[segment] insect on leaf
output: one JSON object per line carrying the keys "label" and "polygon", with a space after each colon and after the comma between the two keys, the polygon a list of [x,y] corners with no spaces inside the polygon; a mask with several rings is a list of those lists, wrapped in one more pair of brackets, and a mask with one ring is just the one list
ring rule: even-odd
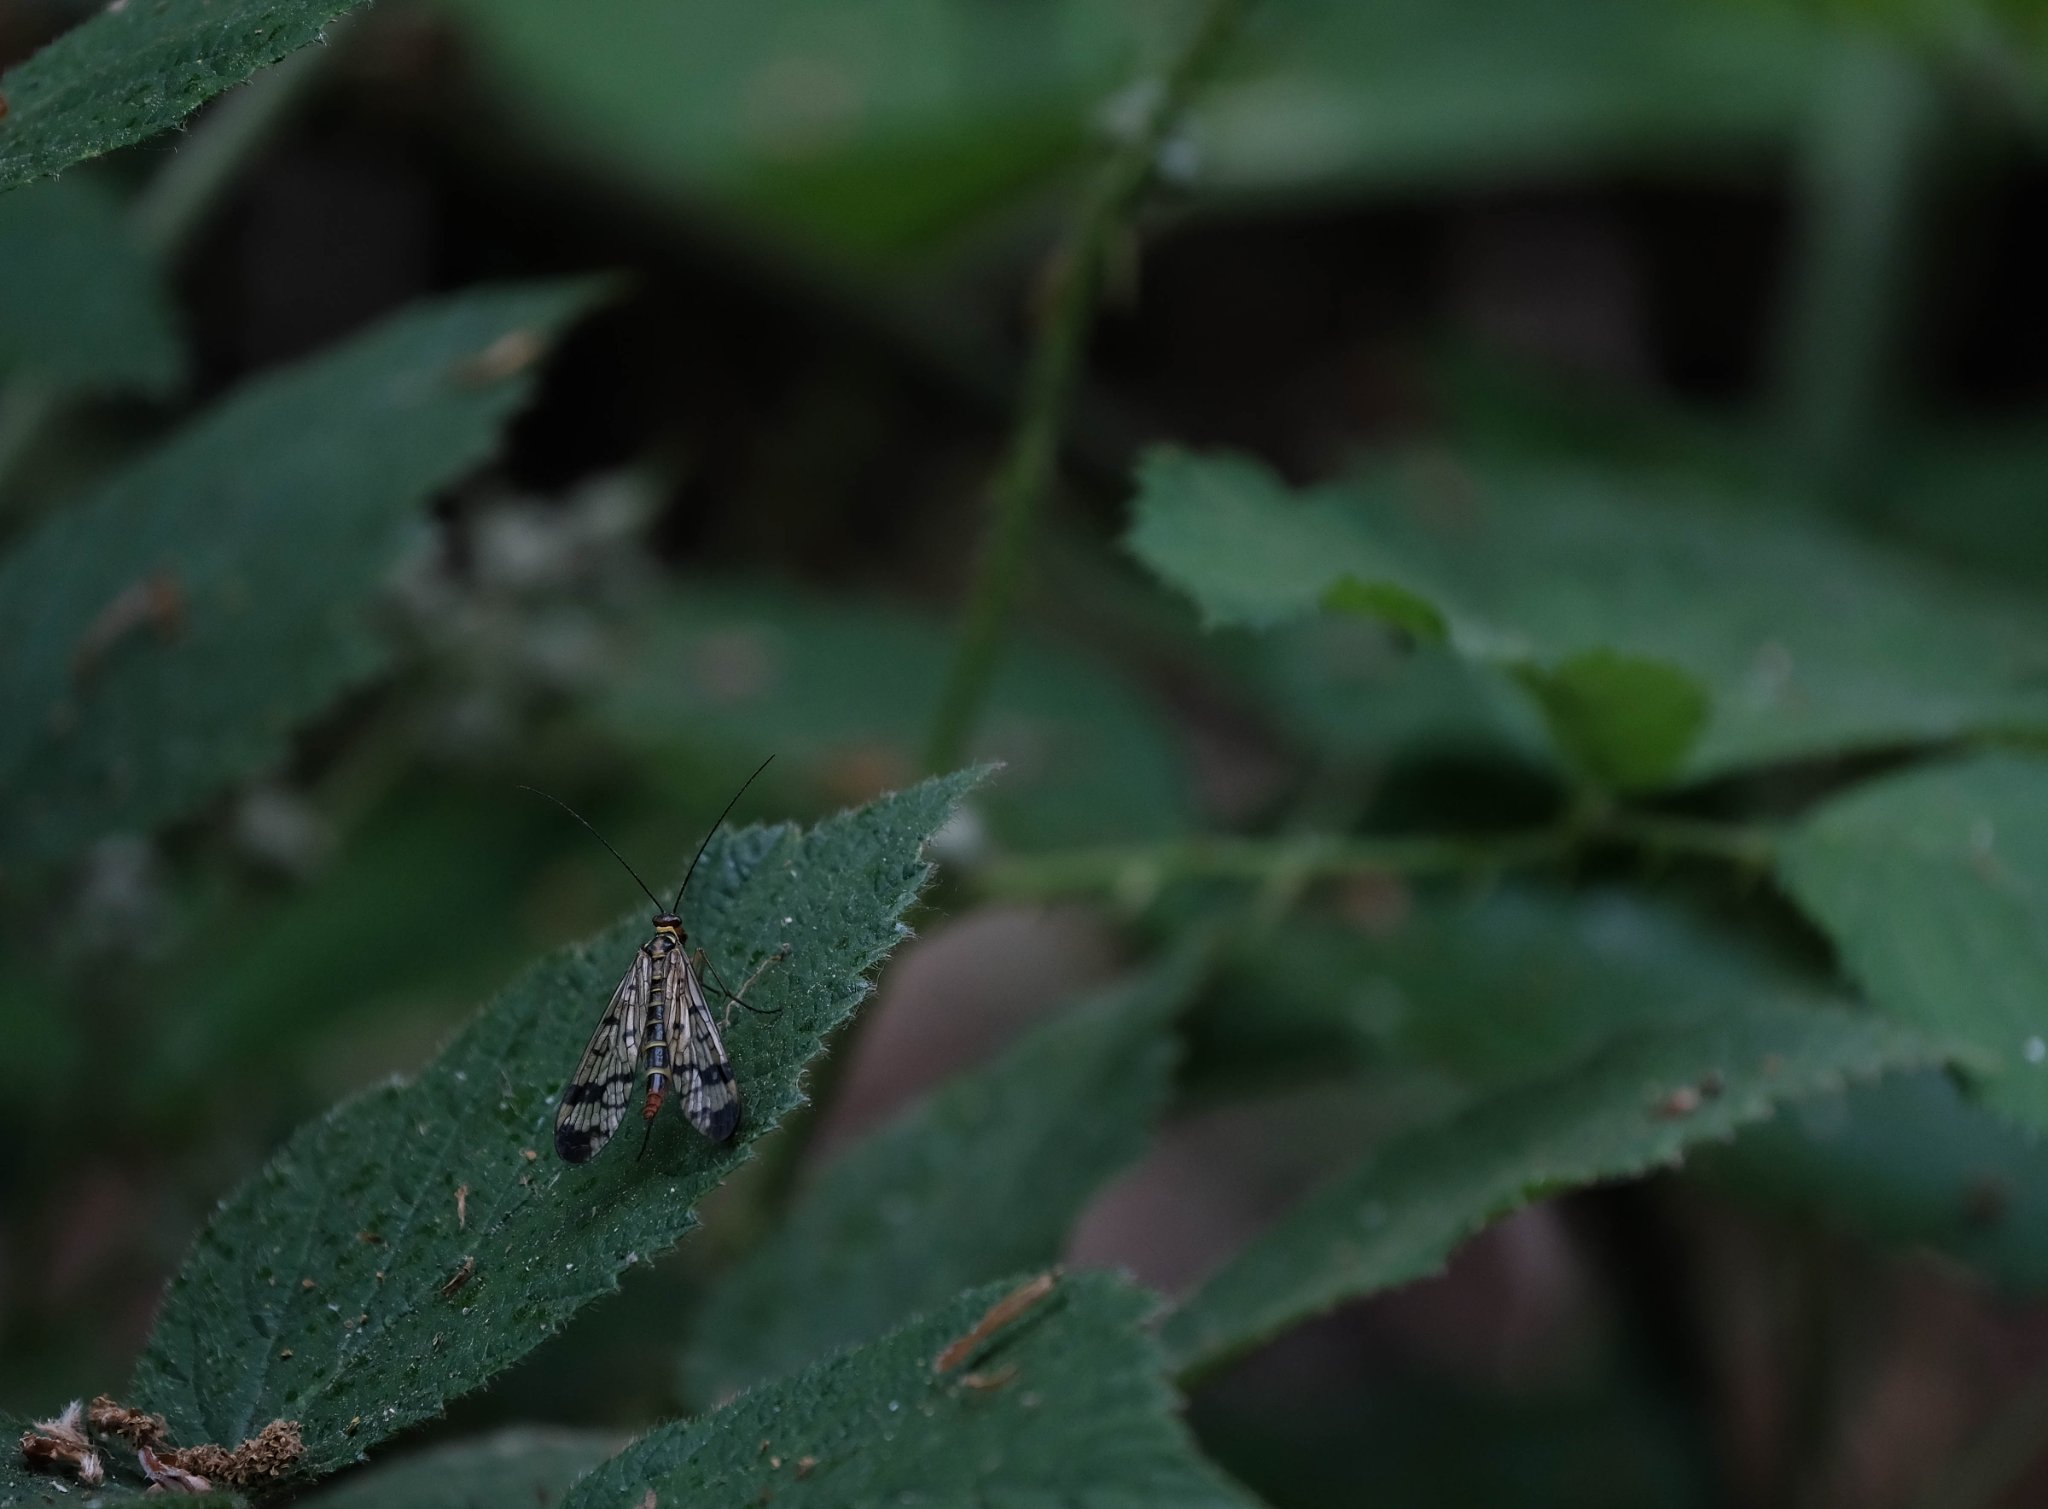
{"label": "insect on leaf", "polygon": [[[498,1373],[555,1331],[584,1304],[614,1290],[621,1270],[670,1246],[695,1224],[691,1207],[747,1158],[750,1145],[804,1099],[799,1081],[823,1042],[869,990],[864,975],[904,934],[900,918],[928,876],[921,848],[982,774],[977,770],[923,783],[802,832],[788,825],[723,832],[710,843],[685,904],[692,930],[741,967],[790,944],[790,954],[759,986],[769,1017],[739,1016],[728,1044],[749,1092],[749,1116],[732,1142],[710,1143],[673,1116],[656,1123],[646,1159],[612,1158],[573,1168],[525,1156],[546,1144],[566,1070],[589,1032],[592,1003],[602,1000],[646,928],[645,913],[534,964],[416,1077],[371,1089],[304,1128],[214,1216],[170,1287],[130,1394],[169,1419],[174,1440],[238,1441],[275,1417],[300,1421],[310,1473],[332,1470]],[[474,1259],[461,1287],[441,1292]]]}

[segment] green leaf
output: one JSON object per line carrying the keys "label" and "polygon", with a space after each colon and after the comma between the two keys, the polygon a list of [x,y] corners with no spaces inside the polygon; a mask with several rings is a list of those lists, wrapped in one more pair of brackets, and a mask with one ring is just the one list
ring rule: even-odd
{"label": "green leaf", "polygon": [[120,199],[92,181],[76,179],[0,197],[0,378],[28,380],[62,390],[94,392],[132,391],[161,396],[181,382],[185,359],[159,269],[129,228]]}
{"label": "green leaf", "polygon": [[1621,789],[1655,786],[1681,768],[1710,714],[1708,695],[1696,681],[1668,663],[1600,648],[1572,655],[1549,667],[1518,667],[1518,680],[1534,696],[1569,763],[1602,785]]}
{"label": "green leaf", "polygon": [[1744,1003],[1714,1021],[1648,1029],[1612,1041],[1582,1062],[1540,1081],[1515,1086],[1445,1122],[1395,1139],[1289,1214],[1195,1292],[1166,1322],[1164,1338],[1178,1370],[1207,1371],[1336,1304],[1404,1284],[1439,1270],[1459,1244],[1497,1218],[1536,1198],[1597,1181],[1627,1177],[1679,1160],[1687,1148],[1769,1115],[1773,1106],[1890,1069],[1928,1065],[1942,1057],[1923,1037],[1876,1014]]}
{"label": "green leaf", "polygon": [[2048,760],[1990,753],[1867,783],[1820,807],[1789,836],[1781,851],[1779,873],[1785,885],[1837,944],[1845,969],[1879,1007],[1924,1029],[1968,1042],[1981,1050],[1982,1092],[1988,1103],[2039,1128],[2048,1128]]}
{"label": "green leaf", "polygon": [[1966,1098],[1946,1072],[1897,1076],[1791,1107],[1787,1115],[1746,1131],[1728,1146],[1708,1152],[1700,1171],[1739,1196],[1803,1223],[1818,1222],[1837,1231],[1949,1254],[2010,1291],[2034,1295],[2048,1290],[2048,1149],[2033,1135]]}
{"label": "green leaf", "polygon": [[203,103],[298,49],[321,39],[326,25],[353,8],[360,0],[140,0],[117,7],[109,4],[0,78],[0,93],[11,107],[0,125],[0,191],[55,174],[73,164],[158,134],[180,122]]}
{"label": "green leaf", "polygon": [[387,650],[368,613],[385,575],[420,528],[419,503],[482,460],[529,391],[529,374],[501,377],[470,361],[513,331],[539,341],[590,304],[590,283],[498,288],[441,300],[389,321],[334,353],[254,382],[137,465],[49,519],[0,562],[0,641],[11,647],[0,671],[0,854],[18,871],[59,863],[103,835],[171,821],[280,758],[293,729],[385,664]]}
{"label": "green leaf", "polygon": [[[771,776],[796,777],[842,801],[914,776],[950,660],[950,628],[936,620],[901,608],[809,597],[765,586],[732,588],[687,583],[648,627],[597,710],[612,736],[658,753],[773,748],[779,755]],[[1004,780],[978,803],[1006,843],[1039,846],[1165,836],[1188,829],[1192,804],[1183,760],[1166,720],[1143,689],[1078,651],[1024,638],[1007,649],[972,756],[1004,762]]]}
{"label": "green leaf", "polygon": [[443,0],[474,36],[522,121],[539,118],[558,153],[565,144],[592,168],[668,194],[710,198],[803,244],[874,259],[916,250],[1048,180],[1084,146],[1089,112],[1127,73],[1140,43],[1154,34],[1159,18],[1147,7],[1074,0],[1007,8],[960,0],[765,0],[737,9],[669,5],[662,0],[588,0],[572,12],[545,0]]}
{"label": "green leaf", "polygon": [[[607,999],[649,926],[643,915],[538,963],[487,1008],[414,1081],[390,1083],[344,1104],[294,1135],[268,1166],[219,1210],[171,1286],[137,1373],[135,1392],[170,1420],[175,1440],[240,1441],[276,1417],[301,1422],[310,1473],[328,1472],[488,1379],[555,1331],[584,1303],[614,1290],[620,1271],[671,1246],[695,1224],[691,1207],[748,1156],[750,1144],[802,1101],[801,1074],[868,989],[862,976],[905,932],[899,919],[928,874],[919,852],[981,772],[926,782],[810,830],[756,827],[722,835],[708,850],[684,909],[693,934],[733,977],[788,942],[793,952],[755,987],[768,1016],[741,1015],[725,1035],[744,1093],[745,1116],[735,1141],[713,1146],[674,1116],[661,1119],[645,1160],[635,1159],[630,1132],[586,1168],[556,1163],[550,1133],[555,1104]],[[474,1259],[473,1272],[452,1294],[443,1288]]]}
{"label": "green leaf", "polygon": [[1193,990],[1199,961],[1187,956],[1053,1020],[984,1068],[954,1080],[817,1174],[775,1235],[745,1258],[707,1298],[684,1363],[695,1396],[710,1399],[784,1373],[938,1305],[973,1284],[1056,1261],[1073,1222],[1100,1184],[1137,1156],[1168,1095],[1173,1046],[1165,1027]]}
{"label": "green leaf", "polygon": [[[1719,775],[1748,765],[1945,739],[1993,728],[2048,728],[2048,618],[2021,599],[1966,585],[1857,537],[1806,510],[1734,507],[1716,491],[1669,477],[1580,473],[1528,463],[1403,468],[1383,463],[1352,482],[1294,495],[1257,463],[1163,451],[1145,461],[1129,544],[1146,565],[1197,602],[1210,625],[1272,626],[1317,615],[1334,587],[1352,612],[1375,601],[1430,604],[1459,654],[1510,673],[1536,692],[1558,744],[1595,778],[1634,787]],[[1414,609],[1387,612],[1394,624],[1412,624]]]}
{"label": "green leaf", "polygon": [[1126,1509],[1250,1506],[1251,1500],[1195,1454],[1161,1373],[1156,1346],[1138,1327],[1156,1300],[1108,1275],[1088,1274],[1070,1279],[969,1358],[966,1367],[1007,1383],[979,1390],[933,1368],[947,1344],[967,1333],[1010,1286],[1002,1283],[967,1294],[893,1334],[835,1357],[785,1381],[758,1387],[712,1415],[659,1428],[577,1484],[568,1509],[636,1509],[651,1489],[660,1504],[740,1505],[771,1500],[779,1506],[878,1504],[1104,1504]]}
{"label": "green leaf", "polygon": [[1204,183],[1223,192],[1410,192],[1527,181],[1531,175],[1596,175],[1636,165],[1662,176],[1725,167],[1732,154],[1765,151],[1793,136],[1804,121],[1826,35],[1808,13],[1707,0],[1685,0],[1649,7],[1607,0],[1289,0],[1249,33],[1238,64],[1196,101],[1192,129],[1204,152]]}
{"label": "green leaf", "polygon": [[334,1487],[295,1501],[305,1509],[536,1509],[559,1506],[573,1481],[620,1449],[622,1437],[616,1433],[522,1426],[417,1452],[349,1478]]}
{"label": "green leaf", "polygon": [[1391,1062],[1439,1075],[1469,1096],[1566,1071],[1604,1043],[1630,1032],[1712,1021],[1737,1004],[1763,999],[1795,1006],[1827,1002],[1736,935],[1621,890],[1594,890],[1566,895],[1509,885],[1470,899],[1415,898],[1413,912],[1377,935],[1335,922],[1298,917],[1266,937],[1234,944],[1219,979],[1187,1023],[1190,1077],[1210,1076],[1220,1091],[1229,1079],[1352,1071]]}

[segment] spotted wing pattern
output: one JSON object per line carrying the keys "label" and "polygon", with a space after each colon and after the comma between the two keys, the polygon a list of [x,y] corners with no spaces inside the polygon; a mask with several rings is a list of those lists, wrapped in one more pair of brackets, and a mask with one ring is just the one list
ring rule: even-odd
{"label": "spotted wing pattern", "polygon": [[570,1163],[586,1162],[605,1146],[620,1125],[633,1096],[640,1043],[640,1016],[651,989],[654,961],[650,948],[642,947],[616,989],[558,1106],[555,1141],[558,1156]]}
{"label": "spotted wing pattern", "polygon": [[670,1036],[676,1047],[676,1077],[683,1115],[702,1133],[716,1143],[732,1138],[740,1121],[740,1102],[734,1074],[695,969],[680,947],[669,956],[670,977],[666,994],[671,1014]]}

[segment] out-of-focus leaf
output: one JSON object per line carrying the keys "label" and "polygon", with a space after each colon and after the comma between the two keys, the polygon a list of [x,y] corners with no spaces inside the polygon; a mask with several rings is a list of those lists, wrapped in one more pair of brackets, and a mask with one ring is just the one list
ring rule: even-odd
{"label": "out-of-focus leaf", "polygon": [[2025,602],[1949,578],[1801,511],[1737,509],[1717,494],[1667,478],[1622,479],[1525,465],[1414,469],[1383,465],[1354,482],[1294,497],[1266,469],[1239,457],[1199,458],[1168,450],[1144,464],[1130,546],[1155,572],[1196,600],[1212,625],[1272,626],[1327,611],[1335,590],[1341,612],[1373,600],[1356,589],[1388,584],[1437,608],[1454,649],[1533,683],[1560,745],[1596,778],[1633,787],[1720,774],[1753,764],[1947,738],[1989,728],[2048,727],[2048,618]]}
{"label": "out-of-focus leaf", "polygon": [[1802,1221],[1817,1220],[1838,1230],[1947,1253],[2009,1290],[2033,1294],[2048,1289],[2048,1151],[2031,1135],[1966,1098],[1946,1073],[1897,1076],[1803,1103],[1704,1156],[1699,1169],[1736,1194]]}
{"label": "out-of-focus leaf", "polygon": [[297,1501],[307,1509],[554,1509],[578,1477],[616,1452],[624,1442],[620,1434],[521,1426],[509,1428],[480,1439],[465,1440],[417,1452],[351,1477],[332,1488]]}
{"label": "out-of-focus leaf", "polygon": [[741,7],[673,5],[663,0],[590,0],[570,10],[544,0],[444,0],[478,39],[524,119],[603,170],[660,190],[709,196],[809,244],[868,257],[917,248],[1034,185],[1070,161],[1086,138],[1090,112],[1102,95],[1128,78],[1143,43],[1176,8],[1114,0],[989,5],[976,0],[763,0]]}
{"label": "out-of-focus leaf", "polygon": [[1973,569],[2037,592],[2048,580],[2048,452],[2038,424],[1952,426],[1908,438],[1890,470],[1889,484],[1872,503],[1872,510],[1888,530],[1922,548],[1946,554]]}
{"label": "out-of-focus leaf", "polygon": [[1867,782],[1819,808],[1788,837],[1779,859],[1782,881],[1837,944],[1847,971],[1879,1007],[1932,1032],[1967,1041],[1981,1050],[1982,1092],[1988,1103],[2039,1128],[2048,1128],[2048,760],[1994,753]]}
{"label": "out-of-focus leaf", "polygon": [[1049,1022],[982,1070],[959,1077],[818,1173],[776,1233],[738,1265],[706,1300],[684,1361],[696,1397],[717,1399],[933,1309],[972,1285],[1056,1261],[1075,1218],[1100,1184],[1141,1152],[1148,1127],[1166,1102],[1173,1051],[1165,1023],[1184,1003],[1196,980],[1196,960],[1187,957]]}
{"label": "out-of-focus leaf", "polygon": [[177,385],[185,362],[159,269],[131,232],[119,199],[92,181],[75,179],[0,197],[0,379],[27,378],[52,387],[77,391],[134,391],[161,395]]}
{"label": "out-of-focus leaf", "polygon": [[980,774],[975,771],[923,784],[810,830],[757,827],[720,835],[697,872],[684,910],[693,935],[747,963],[791,944],[791,954],[755,987],[772,1016],[734,1020],[725,1037],[741,1083],[746,1113],[735,1141],[713,1146],[674,1116],[661,1119],[645,1159],[633,1157],[631,1130],[588,1167],[563,1167],[552,1154],[553,1109],[599,1014],[649,926],[642,915],[539,963],[484,1011],[413,1081],[384,1084],[302,1129],[267,1167],[223,1205],[170,1286],[133,1389],[184,1440],[241,1441],[277,1417],[301,1422],[310,1473],[329,1472],[488,1379],[558,1329],[582,1305],[615,1289],[620,1271],[678,1241],[695,1223],[692,1207],[749,1155],[750,1144],[802,1101],[801,1073],[869,988],[863,975],[904,933],[899,919],[928,874],[919,851]]}
{"label": "out-of-focus leaf", "polygon": [[1294,1210],[1198,1289],[1168,1318],[1162,1335],[1178,1369],[1197,1372],[1219,1365],[1319,1312],[1436,1272],[1462,1242],[1497,1218],[1535,1199],[1593,1182],[1631,1176],[1678,1161],[1686,1149],[1768,1115],[1776,1105],[1888,1070],[1927,1066],[1943,1056],[1928,1040],[1878,1014],[1744,1002],[1711,1021],[1647,1030],[1611,1041],[1586,1060],[1545,1079],[1513,1087],[1444,1123],[1394,1140]]}
{"label": "out-of-focus leaf", "polygon": [[[689,583],[649,626],[597,711],[614,736],[647,749],[776,751],[776,775],[800,774],[828,797],[852,799],[914,775],[949,661],[949,627],[905,610],[811,599],[767,588],[730,590]],[[1186,829],[1190,808],[1186,774],[1172,734],[1143,691],[1080,653],[1026,641],[1010,648],[996,677],[973,757],[1005,762],[1004,780],[979,801],[1002,838],[1021,847],[1165,836]]]}
{"label": "out-of-focus leaf", "polygon": [[[589,844],[556,810],[510,789],[465,777],[460,785],[412,784],[376,813],[311,880],[251,905],[238,894],[198,905],[177,930],[191,940],[162,965],[149,987],[151,1010],[139,1027],[150,1047],[130,1069],[136,1078],[124,1093],[134,1105],[190,1097],[200,1076],[261,1071],[270,1089],[299,1090],[326,1033],[404,1014],[422,1023],[408,1038],[419,1051],[431,1046],[518,962],[580,930],[572,924],[540,939],[529,929],[531,887],[551,857]],[[479,929],[477,918],[501,918],[499,927]]]}
{"label": "out-of-focus leaf", "polygon": [[0,92],[10,108],[0,123],[0,191],[52,175],[73,164],[166,131],[211,98],[240,83],[260,69],[321,38],[325,27],[360,2],[353,0],[138,0],[134,3],[106,6],[0,78]]}
{"label": "out-of-focus leaf", "polygon": [[1545,170],[1652,165],[1661,172],[1716,165],[1790,138],[1803,118],[1825,32],[1810,13],[1699,0],[1644,7],[1616,0],[1408,0],[1362,5],[1343,0],[1284,0],[1253,20],[1239,62],[1198,99],[1193,116],[1207,182],[1224,191],[1385,190],[1392,187],[1483,183]]}
{"label": "out-of-focus leaf", "polygon": [[[1002,1283],[970,1292],[902,1329],[783,1381],[759,1387],[712,1414],[659,1428],[580,1482],[566,1501],[572,1509],[638,1509],[651,1491],[659,1504],[747,1504],[770,1498],[778,1505],[932,1504],[969,1505],[1103,1504],[1126,1509],[1249,1509],[1251,1499],[1198,1456],[1177,1417],[1155,1345],[1140,1328],[1155,1298],[1104,1274],[1073,1277],[970,1355],[963,1369],[940,1375],[933,1364],[953,1340],[967,1334],[1011,1285]],[[983,1388],[963,1381],[964,1370],[982,1375]]]}
{"label": "out-of-focus leaf", "polygon": [[256,381],[88,498],[53,515],[0,562],[0,707],[0,860],[13,873],[61,862],[104,835],[168,822],[280,758],[287,735],[345,689],[381,668],[386,649],[367,612],[379,585],[419,526],[418,504],[482,459],[530,389],[530,368],[475,360],[510,336],[534,351],[592,300],[589,283],[495,288],[446,299],[397,317],[334,353]]}
{"label": "out-of-focus leaf", "polygon": [[1651,1381],[1616,1370],[1620,1377],[1493,1389],[1460,1387],[1422,1367],[1385,1377],[1378,1366],[1370,1383],[1335,1391],[1207,1390],[1194,1403],[1192,1420],[1205,1451],[1276,1509],[1324,1509],[1331,1505],[1400,1505],[1404,1509],[1462,1509],[1481,1504],[1527,1509],[1704,1509],[1715,1501],[1712,1484],[1689,1447],[1691,1434]]}
{"label": "out-of-focus leaf", "polygon": [[1382,924],[1378,934],[1333,920],[1297,919],[1264,938],[1237,942],[1226,955],[1218,983],[1188,1020],[1189,1075],[1200,1080],[1352,1071],[1374,1063],[1395,1062],[1442,1076],[1471,1094],[1560,1073],[1609,1040],[1633,1031],[1702,1022],[1758,999],[1823,1003],[1786,972],[1775,968],[1740,937],[1693,921],[1682,913],[1616,890],[1565,896],[1508,887],[1471,900],[1389,898],[1411,914]]}

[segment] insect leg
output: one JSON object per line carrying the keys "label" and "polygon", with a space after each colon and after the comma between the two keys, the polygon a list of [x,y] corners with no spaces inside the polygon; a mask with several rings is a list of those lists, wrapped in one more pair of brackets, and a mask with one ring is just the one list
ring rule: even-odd
{"label": "insect leg", "polygon": [[743,999],[746,994],[770,966],[787,958],[793,950],[786,941],[774,952],[767,956],[743,983],[738,991],[730,990],[710,964],[704,950],[697,949],[696,962],[700,974],[708,974],[721,995],[725,997],[728,1004],[720,1025],[729,1027],[731,1009],[735,1006],[743,1007],[756,1014],[767,1015],[779,1014],[781,1007],[768,1010],[754,1007]]}

